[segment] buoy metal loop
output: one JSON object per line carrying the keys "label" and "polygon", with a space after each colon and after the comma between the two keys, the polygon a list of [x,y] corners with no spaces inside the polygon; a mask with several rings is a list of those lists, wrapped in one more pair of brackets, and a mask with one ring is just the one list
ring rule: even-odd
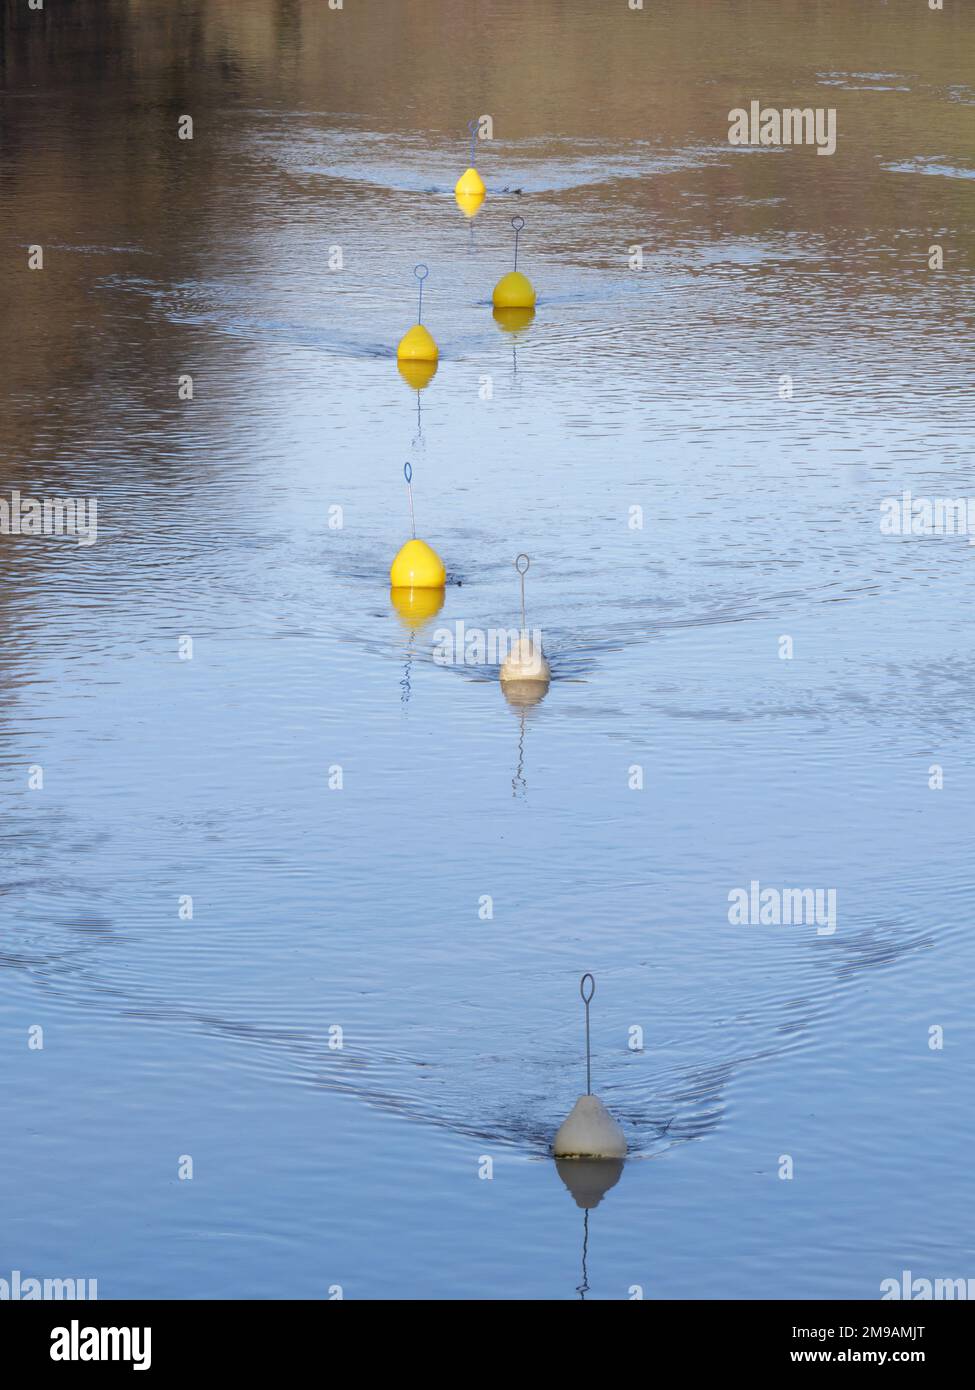
{"label": "buoy metal loop", "polygon": [[429,273],[428,267],[424,264],[420,263],[414,267],[414,274],[419,283],[419,294],[417,323],[422,325],[422,304],[423,284]]}
{"label": "buoy metal loop", "polygon": [[518,250],[518,246],[520,231],[525,227],[525,219],[519,215],[515,215],[511,220],[511,225],[515,232],[514,265],[514,271],[517,271]]}
{"label": "buoy metal loop", "polygon": [[404,476],[407,483],[411,518],[412,534],[415,541],[416,533],[414,507],[412,489],[412,480],[413,472],[411,464],[408,460],[404,465]]}
{"label": "buoy metal loop", "polygon": [[514,561],[514,565],[520,577],[521,590],[522,638],[527,632],[526,612],[525,599],[525,576],[530,565],[530,557],[524,553],[520,553]]}
{"label": "buoy metal loop", "polygon": [[[591,1058],[590,1035],[590,1022],[589,1007],[595,991],[595,984],[594,977],[588,972],[580,979],[580,992],[585,1008],[586,1048],[587,1083],[587,1095],[591,1095]],[[589,981],[590,987],[588,996],[586,992],[586,981]]]}

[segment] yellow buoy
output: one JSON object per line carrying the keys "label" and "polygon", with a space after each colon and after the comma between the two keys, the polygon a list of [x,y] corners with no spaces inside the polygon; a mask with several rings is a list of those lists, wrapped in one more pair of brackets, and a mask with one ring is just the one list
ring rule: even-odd
{"label": "yellow buoy", "polygon": [[536,293],[530,281],[518,269],[519,235],[525,224],[525,219],[518,214],[511,219],[511,225],[515,233],[514,262],[512,271],[503,276],[496,285],[493,292],[493,303],[495,310],[519,310],[534,309],[536,301]]}
{"label": "yellow buoy", "polygon": [[503,276],[494,288],[493,295],[493,306],[498,309],[533,309],[536,302],[536,293],[530,281],[520,271],[512,271]]}
{"label": "yellow buoy", "polygon": [[456,183],[454,191],[456,196],[476,196],[482,199],[486,193],[486,185],[475,167],[469,167]]}
{"label": "yellow buoy", "polygon": [[399,361],[436,363],[439,356],[438,346],[432,336],[422,323],[422,310],[423,284],[429,273],[427,266],[421,263],[414,267],[414,275],[418,282],[418,307],[417,322],[403,337],[398,344],[397,357]]}
{"label": "yellow buoy", "polygon": [[454,194],[457,205],[467,218],[473,218],[477,213],[483,204],[485,196],[483,192],[479,193],[463,192],[458,191]]}
{"label": "yellow buoy", "polygon": [[418,322],[402,338],[397,349],[397,359],[402,361],[434,363],[438,361],[439,354],[437,344],[427,329]]}
{"label": "yellow buoy", "polygon": [[440,590],[444,587],[446,578],[443,562],[433,549],[425,542],[416,538],[416,531],[412,489],[412,465],[406,461],[403,471],[408,490],[413,537],[402,546],[393,561],[390,571],[390,582],[393,590]]}
{"label": "yellow buoy", "polygon": [[414,538],[406,542],[395,557],[390,570],[390,582],[393,589],[440,589],[444,587],[446,579],[445,569],[442,560],[430,546],[422,540]]}

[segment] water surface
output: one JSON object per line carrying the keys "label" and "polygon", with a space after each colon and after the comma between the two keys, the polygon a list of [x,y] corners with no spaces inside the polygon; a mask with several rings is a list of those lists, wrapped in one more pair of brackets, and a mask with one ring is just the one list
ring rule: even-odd
{"label": "water surface", "polygon": [[[349,0],[341,13],[305,0],[115,1],[7,21],[0,96],[3,494],[97,497],[98,540],[0,535],[3,1149],[0,1272],[97,1278],[100,1296],[479,1298],[786,1297],[874,1298],[888,1276],[971,1277],[972,946],[968,923],[975,679],[968,653],[972,549],[965,538],[882,535],[881,502],[891,496],[958,497],[972,490],[972,14],[907,4],[618,4]],[[582,1270],[583,1217],[548,1156],[552,1134],[584,1085],[578,976],[594,972],[594,1085],[626,1128],[631,1160],[590,1220]],[[548,695],[528,710],[505,700],[494,667],[435,663],[435,630],[517,625],[519,551],[531,555],[527,602],[553,665]],[[728,111],[751,102],[837,108],[838,153],[729,148]],[[449,571],[443,607],[428,623],[405,621],[389,600],[388,563],[410,530],[402,466],[412,461],[417,524]],[[837,889],[838,929],[730,925],[728,892],[749,883]],[[442,348],[438,373],[419,396],[396,372],[394,344],[414,319],[416,262],[430,266],[423,316]],[[510,262],[512,215],[526,218],[519,261],[540,293],[535,321],[512,334],[493,321],[489,293]],[[472,221],[453,202],[469,118],[491,113],[496,137],[478,154],[489,196]]]}

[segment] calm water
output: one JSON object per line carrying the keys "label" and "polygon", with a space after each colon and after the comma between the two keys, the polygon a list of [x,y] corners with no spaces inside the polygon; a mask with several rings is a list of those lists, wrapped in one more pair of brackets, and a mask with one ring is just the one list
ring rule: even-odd
{"label": "calm water", "polygon": [[[970,925],[975,676],[969,653],[973,551],[965,537],[882,535],[882,499],[971,493],[975,13],[961,4],[661,3],[633,13],[623,4],[348,0],[340,13],[312,0],[118,0],[7,20],[0,90],[1,495],[97,497],[98,540],[0,535],[2,794],[0,1272],[97,1278],[100,1296],[195,1297],[502,1298],[649,1297],[878,1297],[884,1277],[975,1277],[971,1172],[975,958]],[[579,975],[595,973],[593,1084],[625,1126],[632,1156],[587,1226],[546,1152],[584,1082]],[[512,708],[491,666],[438,665],[433,633],[518,624],[517,552],[529,552],[528,620],[542,629],[554,676],[541,704]],[[836,107],[838,151],[730,149],[728,111],[751,102]],[[404,619],[389,601],[388,563],[410,530],[403,461],[412,461],[418,529],[443,555],[450,583],[435,619]],[[837,889],[838,928],[729,925],[728,892],[751,883]],[[419,397],[396,372],[394,344],[415,319],[414,263],[430,265],[423,317],[442,347],[439,371]],[[489,293],[510,260],[512,215],[526,218],[519,263],[539,289],[536,320],[512,335],[493,321]],[[496,138],[477,155],[490,195],[472,221],[453,202],[470,118],[491,113]]]}

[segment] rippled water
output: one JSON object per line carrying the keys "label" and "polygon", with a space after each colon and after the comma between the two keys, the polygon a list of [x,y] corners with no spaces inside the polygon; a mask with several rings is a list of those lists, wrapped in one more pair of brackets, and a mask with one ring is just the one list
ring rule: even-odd
{"label": "rippled water", "polygon": [[[3,706],[0,997],[4,1103],[1,1271],[98,1278],[101,1296],[459,1297],[725,1297],[877,1297],[882,1278],[973,1276],[970,1166],[974,959],[968,927],[974,678],[968,647],[972,549],[965,538],[882,535],[883,498],[967,496],[972,487],[972,14],[900,4],[607,6],[350,0],[340,14],[309,3],[113,3],[8,24],[0,99],[4,495],[97,497],[98,541],[0,535]],[[590,1219],[585,1271],[582,1216],[547,1155],[554,1131],[584,1085],[579,975],[595,973],[593,1084],[626,1128],[631,1160]],[[534,708],[511,706],[492,667],[435,663],[435,630],[518,625],[517,552],[529,552],[528,619],[542,629],[554,680]],[[838,151],[730,149],[726,114],[752,101],[838,108]],[[410,530],[403,461],[412,461],[418,530],[444,557],[449,581],[440,613],[416,624],[390,604],[388,562]],[[838,930],[729,925],[728,892],[760,883],[837,889]],[[415,317],[414,263],[429,264],[423,316],[442,348],[437,375],[419,394],[395,370],[395,343]],[[510,263],[512,215],[526,218],[519,259],[540,293],[535,321],[512,334],[493,321],[490,288]],[[489,197],[472,221],[453,202],[467,119],[491,112],[496,136],[479,157]],[[175,139],[180,114],[194,115],[193,141]]]}

